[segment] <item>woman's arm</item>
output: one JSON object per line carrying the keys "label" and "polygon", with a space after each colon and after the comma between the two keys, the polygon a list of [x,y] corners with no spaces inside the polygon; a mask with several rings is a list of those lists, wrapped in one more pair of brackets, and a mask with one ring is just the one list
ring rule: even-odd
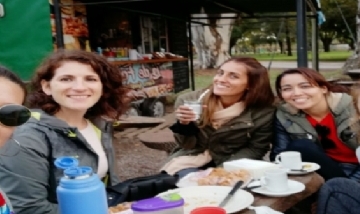
{"label": "woman's arm", "polygon": [[[200,130],[195,123],[196,122],[189,122],[188,124],[184,124],[177,120],[170,128],[174,134],[174,137],[176,142],[179,146],[180,148],[187,149],[191,149],[195,148],[197,140],[197,137],[196,137]],[[180,106],[184,105],[185,100],[196,100],[199,95],[200,92],[192,92],[178,96],[176,100],[174,105],[174,109],[178,110]]]}
{"label": "woman's arm", "polygon": [[170,127],[169,127],[172,131],[174,133],[174,137],[176,142],[179,146],[181,148],[187,149],[191,149],[195,147],[196,143],[196,136],[199,131],[199,129],[194,122],[189,123],[188,125],[184,125],[178,122],[175,123],[175,124]]}
{"label": "woman's arm", "polygon": [[273,161],[275,160],[276,155],[277,155],[285,150],[290,143],[291,141],[291,139],[286,130],[278,119],[275,116],[274,123],[274,138],[270,155],[270,160]]}
{"label": "woman's arm", "polygon": [[6,153],[5,149],[18,150],[15,155],[6,156],[4,155],[0,155],[0,185],[2,189],[8,196],[17,214],[32,214],[37,213],[58,214],[59,212],[57,204],[48,201],[48,194],[49,188],[54,188],[49,186],[49,173],[50,175],[48,156],[49,149],[44,141],[38,133],[36,133],[32,130],[17,130],[13,137],[15,139],[20,143],[20,146],[10,140],[7,145],[1,150]]}

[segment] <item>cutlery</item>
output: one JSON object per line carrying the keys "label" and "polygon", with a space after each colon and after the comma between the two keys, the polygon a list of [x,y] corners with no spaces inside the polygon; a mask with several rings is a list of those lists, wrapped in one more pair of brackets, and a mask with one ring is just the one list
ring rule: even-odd
{"label": "cutlery", "polygon": [[307,170],[303,169],[291,169],[290,171],[303,172],[307,172]]}
{"label": "cutlery", "polygon": [[290,171],[304,172],[307,172],[307,170],[305,170],[305,167],[307,166],[303,165],[301,169],[291,169]]}
{"label": "cutlery", "polygon": [[241,180],[237,182],[228,194],[220,204],[219,207],[224,207],[232,197],[239,188],[243,185],[244,181],[241,181]]}
{"label": "cutlery", "polygon": [[252,186],[248,187],[250,186],[243,188],[243,190],[248,191],[252,190],[253,189],[261,187],[261,185],[255,185],[253,186]]}

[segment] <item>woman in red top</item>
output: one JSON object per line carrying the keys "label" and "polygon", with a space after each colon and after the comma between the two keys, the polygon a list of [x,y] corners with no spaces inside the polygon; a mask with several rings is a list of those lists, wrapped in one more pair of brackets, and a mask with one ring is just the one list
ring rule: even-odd
{"label": "woman in red top", "polygon": [[299,151],[304,162],[313,162],[318,163],[321,168],[317,171],[326,180],[336,177],[348,177],[360,181],[360,171],[359,162],[356,157],[355,150],[358,145],[359,139],[357,135],[360,129],[360,127],[352,97],[346,93],[346,89],[339,86],[335,86],[326,81],[324,77],[317,71],[307,68],[288,69],[278,76],[276,80],[276,90],[279,97],[282,101],[277,109],[275,121],[275,141],[274,139],[271,155],[271,159],[283,151]]}

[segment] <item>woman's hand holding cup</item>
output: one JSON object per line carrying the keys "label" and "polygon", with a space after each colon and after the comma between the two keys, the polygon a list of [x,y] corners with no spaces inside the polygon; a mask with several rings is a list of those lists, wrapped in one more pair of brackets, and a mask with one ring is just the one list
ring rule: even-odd
{"label": "woman's hand holding cup", "polygon": [[182,124],[185,125],[189,124],[191,122],[196,120],[196,115],[192,108],[191,108],[188,106],[182,105],[175,111],[177,120]]}

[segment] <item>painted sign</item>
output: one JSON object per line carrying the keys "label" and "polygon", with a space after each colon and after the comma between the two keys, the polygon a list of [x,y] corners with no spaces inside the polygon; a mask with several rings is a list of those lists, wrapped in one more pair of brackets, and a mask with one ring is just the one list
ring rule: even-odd
{"label": "painted sign", "polygon": [[124,81],[124,85],[138,92],[143,91],[147,97],[155,97],[164,96],[170,93],[174,93],[173,74],[172,62],[167,62],[162,64],[156,63],[132,64],[123,65],[119,67],[123,77]]}

